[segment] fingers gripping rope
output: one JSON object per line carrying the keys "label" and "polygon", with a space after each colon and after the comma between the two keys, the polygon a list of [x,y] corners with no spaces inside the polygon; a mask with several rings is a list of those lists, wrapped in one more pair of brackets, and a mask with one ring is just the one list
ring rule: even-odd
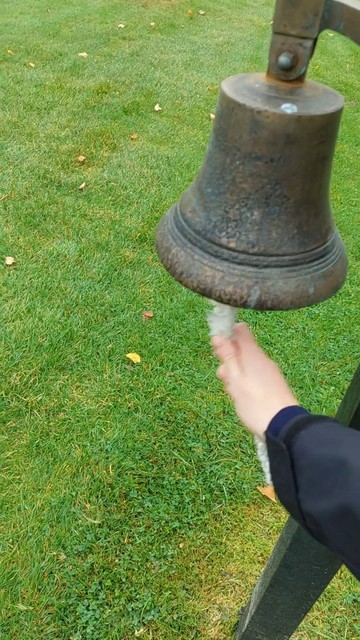
{"label": "fingers gripping rope", "polygon": [[[237,309],[225,304],[211,300],[213,307],[208,314],[207,318],[211,337],[219,335],[228,338],[232,338],[233,327],[236,319]],[[271,476],[270,467],[266,443],[262,442],[256,435],[254,439],[258,458],[261,464],[266,481],[268,485],[272,484],[272,480]]]}

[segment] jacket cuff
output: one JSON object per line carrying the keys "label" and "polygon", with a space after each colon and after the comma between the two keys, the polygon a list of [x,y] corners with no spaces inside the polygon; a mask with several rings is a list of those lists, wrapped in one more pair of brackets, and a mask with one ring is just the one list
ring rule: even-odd
{"label": "jacket cuff", "polygon": [[308,530],[304,516],[302,512],[298,497],[298,489],[289,445],[294,434],[308,427],[310,415],[305,409],[300,413],[283,424],[280,433],[275,435],[268,429],[265,433],[267,446],[269,457],[271,473],[277,495],[280,501],[298,523]]}
{"label": "jacket cuff", "polygon": [[285,425],[291,420],[296,417],[300,415],[310,415],[308,411],[302,407],[297,405],[293,405],[284,408],[279,411],[272,419],[268,425],[267,432],[272,434],[273,436],[277,436]]}

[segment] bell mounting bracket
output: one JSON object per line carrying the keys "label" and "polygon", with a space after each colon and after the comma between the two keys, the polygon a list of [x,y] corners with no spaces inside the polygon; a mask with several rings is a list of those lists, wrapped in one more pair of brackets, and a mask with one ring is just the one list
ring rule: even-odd
{"label": "bell mounting bracket", "polygon": [[314,51],[319,34],[328,28],[343,35],[360,45],[360,0],[277,0],[272,28],[272,36],[269,55],[268,76],[283,81],[304,81],[309,63]]}

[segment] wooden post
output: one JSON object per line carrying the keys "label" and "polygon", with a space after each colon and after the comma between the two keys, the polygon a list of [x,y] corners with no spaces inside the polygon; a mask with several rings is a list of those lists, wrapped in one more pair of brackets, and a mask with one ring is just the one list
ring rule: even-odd
{"label": "wooden post", "polygon": [[[240,618],[235,635],[235,640],[288,640],[292,635],[341,566],[341,560],[333,553],[314,539],[291,518],[289,518],[266,566],[261,575],[249,601]],[[360,430],[360,368],[359,366],[337,412],[336,419],[346,426]]]}

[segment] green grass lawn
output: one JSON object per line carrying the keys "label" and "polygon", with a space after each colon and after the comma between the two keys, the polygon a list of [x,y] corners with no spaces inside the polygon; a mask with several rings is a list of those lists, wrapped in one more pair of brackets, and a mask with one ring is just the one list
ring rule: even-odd
{"label": "green grass lawn", "polygon": [[[14,255],[16,266],[1,268],[2,317],[1,400],[0,640],[128,640],[134,637],[158,640],[229,639],[239,608],[245,604],[285,520],[282,508],[263,499],[255,488],[263,481],[250,436],[241,429],[215,375],[216,364],[210,352],[205,316],[206,301],[176,284],[162,268],[154,251],[154,230],[161,215],[175,202],[199,170],[211,131],[209,116],[216,108],[219,81],[230,74],[266,69],[273,0],[209,0],[188,2],[181,0],[2,0],[0,17],[1,147],[0,165],[1,259]],[[360,357],[360,252],[358,170],[360,157],[359,128],[359,82],[360,50],[343,38],[324,33],[321,37],[309,76],[334,87],[347,97],[334,168],[332,199],[336,220],[350,256],[349,276],[343,290],[332,299],[311,309],[284,313],[243,313],[261,342],[280,363],[303,404],[317,412],[334,414]],[[294,637],[298,640],[352,640],[360,636],[359,593],[357,582],[343,568]],[[143,360],[135,366],[125,357],[128,352],[138,352]],[[143,323],[142,311],[151,310],[155,317]]]}

